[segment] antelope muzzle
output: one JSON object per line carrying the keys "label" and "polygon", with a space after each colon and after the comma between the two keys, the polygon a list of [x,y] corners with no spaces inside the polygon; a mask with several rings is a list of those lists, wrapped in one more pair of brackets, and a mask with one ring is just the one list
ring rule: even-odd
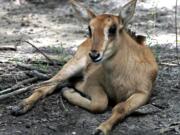
{"label": "antelope muzzle", "polygon": [[91,50],[89,54],[90,57],[93,62],[98,62],[102,60],[102,56],[99,52],[95,50]]}

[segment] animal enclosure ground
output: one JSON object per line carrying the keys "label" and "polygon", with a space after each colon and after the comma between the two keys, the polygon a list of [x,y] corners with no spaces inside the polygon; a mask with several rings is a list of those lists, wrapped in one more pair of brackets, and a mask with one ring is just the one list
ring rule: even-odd
{"label": "animal enclosure ground", "polygon": [[[12,46],[17,45],[17,51],[0,51],[0,91],[11,87],[17,83],[31,77],[26,74],[27,70],[18,66],[18,63],[24,63],[32,65],[48,74],[55,74],[61,67],[64,61],[70,58],[76,49],[78,44],[82,42],[87,33],[86,29],[87,25],[78,22],[66,1],[53,1],[45,3],[27,4],[19,6],[13,4],[8,1],[1,0],[0,9],[0,46]],[[158,60],[159,66],[159,72],[155,87],[153,89],[152,97],[148,104],[140,108],[121,123],[115,126],[112,132],[113,135],[157,135],[161,134],[166,135],[176,135],[180,134],[180,68],[177,64],[177,55],[175,47],[175,36],[173,20],[174,10],[166,8],[160,9],[159,8],[149,9],[142,7],[143,2],[136,8],[137,12],[131,27],[137,31],[146,35],[149,35],[148,40]],[[69,104],[66,100],[62,98],[58,89],[57,92],[38,102],[33,109],[24,115],[17,117],[10,115],[8,107],[16,104],[24,98],[30,95],[31,91],[0,101],[0,135],[75,135],[87,135],[92,134],[93,131],[99,124],[110,116],[112,107],[109,107],[106,112],[99,114],[93,114],[76,106]],[[43,57],[33,48],[24,42],[21,41],[26,40],[36,45],[41,50],[58,63],[60,66],[49,65]],[[110,9],[116,4],[103,2],[95,3],[91,1],[90,2],[86,2],[99,12],[105,11],[106,9]],[[118,10],[116,7],[113,12]],[[100,8],[103,5],[100,11]]]}

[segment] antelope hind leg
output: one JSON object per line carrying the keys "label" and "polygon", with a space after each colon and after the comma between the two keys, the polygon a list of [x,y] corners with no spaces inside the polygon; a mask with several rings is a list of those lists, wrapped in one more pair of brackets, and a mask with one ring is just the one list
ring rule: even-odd
{"label": "antelope hind leg", "polygon": [[[104,94],[101,95],[98,91],[99,90],[98,88],[97,93],[98,97],[89,95],[86,96],[90,96],[90,99],[87,98],[82,96],[79,92],[76,91],[72,88],[71,88],[66,87],[62,89],[62,93],[64,98],[65,98],[71,103],[87,110],[95,113],[101,112],[105,110],[107,108],[108,102],[107,96]],[[86,95],[83,91],[80,92],[84,93]]]}
{"label": "antelope hind leg", "polygon": [[113,126],[114,125],[121,120],[138,108],[143,105],[147,102],[149,96],[147,94],[143,93],[136,93],[134,94],[125,101],[126,102],[119,103],[113,108],[112,113],[112,114],[109,119],[108,119],[104,122],[101,124],[100,125],[96,130],[94,134],[95,135],[108,135],[111,130]]}

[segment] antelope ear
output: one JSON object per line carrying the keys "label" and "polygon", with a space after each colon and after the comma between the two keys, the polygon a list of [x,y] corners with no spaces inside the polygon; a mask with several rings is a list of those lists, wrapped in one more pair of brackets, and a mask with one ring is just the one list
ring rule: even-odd
{"label": "antelope ear", "polygon": [[76,13],[77,13],[78,17],[80,17],[80,19],[83,19],[85,21],[89,21],[93,18],[96,17],[95,13],[93,13],[93,11],[87,8],[81,3],[74,0],[70,0],[70,2],[72,6]]}
{"label": "antelope ear", "polygon": [[137,0],[133,0],[123,6],[120,12],[119,16],[122,18],[124,26],[125,25],[127,25],[132,18],[135,12],[135,9]]}

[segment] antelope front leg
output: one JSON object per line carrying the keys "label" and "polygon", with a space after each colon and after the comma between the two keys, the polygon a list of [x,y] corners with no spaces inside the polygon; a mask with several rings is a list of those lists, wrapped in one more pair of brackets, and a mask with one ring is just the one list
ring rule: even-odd
{"label": "antelope front leg", "polygon": [[52,93],[56,88],[58,84],[64,81],[82,70],[86,65],[86,56],[79,58],[75,57],[72,59],[66,64],[64,66],[54,77],[47,81],[45,82],[52,82],[47,85],[45,84],[34,90],[33,94],[29,97],[23,100],[19,105],[11,107],[11,114],[16,115],[20,115],[25,113],[32,108],[33,105],[41,98],[45,97],[47,95]]}
{"label": "antelope front leg", "polygon": [[143,93],[137,93],[135,94],[134,94],[125,101],[126,102],[119,103],[114,107],[112,113],[111,117],[101,124],[96,130],[94,134],[95,135],[108,135],[111,130],[113,126],[114,125],[121,120],[138,108],[143,105],[147,102],[149,96],[147,94]]}

